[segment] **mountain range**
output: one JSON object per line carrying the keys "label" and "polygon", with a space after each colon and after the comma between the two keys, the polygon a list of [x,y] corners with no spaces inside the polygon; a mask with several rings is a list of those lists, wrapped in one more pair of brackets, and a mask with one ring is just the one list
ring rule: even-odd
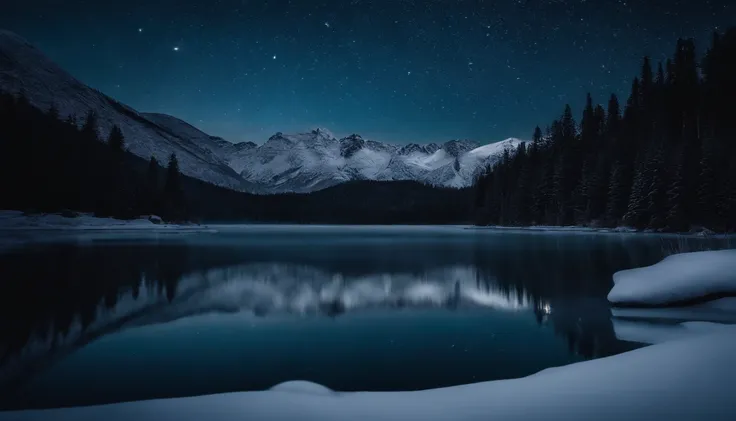
{"label": "mountain range", "polygon": [[323,127],[297,134],[276,133],[261,145],[251,142],[234,143],[206,133],[184,121],[166,114],[140,112],[80,82],[21,37],[11,32],[0,30],[0,90],[13,93],[23,93],[30,103],[41,109],[57,108],[62,119],[73,118],[81,125],[90,110],[97,114],[101,138],[105,138],[114,124],[119,126],[124,134],[129,151],[146,159],[153,156],[164,163],[172,152],[177,155],[182,173],[227,188],[255,193],[311,192],[352,180],[412,180],[436,186],[461,188],[470,186],[484,168],[500,159],[505,151],[513,152],[523,141],[515,138],[485,145],[465,140],[452,140],[442,144],[415,144],[397,145],[364,139],[356,134],[339,139]]}

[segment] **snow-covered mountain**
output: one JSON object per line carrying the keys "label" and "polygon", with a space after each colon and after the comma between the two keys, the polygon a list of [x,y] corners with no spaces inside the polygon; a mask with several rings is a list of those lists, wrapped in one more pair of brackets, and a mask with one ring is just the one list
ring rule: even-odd
{"label": "snow-covered mountain", "polygon": [[245,184],[240,176],[209,148],[204,138],[193,127],[175,122],[167,118],[149,117],[80,82],[57,65],[36,48],[19,36],[11,32],[0,30],[0,90],[13,93],[23,92],[31,103],[41,109],[47,110],[54,104],[63,119],[74,115],[80,122],[91,109],[97,113],[101,138],[105,138],[113,125],[119,125],[125,136],[128,149],[133,153],[147,159],[152,156],[165,163],[171,153],[176,153],[183,173],[218,185],[241,190]]}
{"label": "snow-covered mountain", "polygon": [[513,138],[483,146],[474,142],[453,140],[440,145],[434,144],[419,145],[411,144],[401,146],[366,140],[356,134],[338,140],[326,129],[316,129],[310,132],[292,135],[277,133],[269,138],[263,145],[241,151],[223,159],[246,180],[262,187],[263,191],[274,193],[283,192],[310,192],[351,180],[413,180],[437,186],[464,187],[470,186],[477,175],[489,164],[500,158],[505,150],[514,151],[523,141]]}
{"label": "snow-covered mountain", "polygon": [[188,140],[203,147],[216,155],[226,163],[237,154],[258,147],[254,142],[247,142],[233,143],[219,137],[209,135],[186,122],[170,115],[158,113],[140,113],[143,117],[181,138]]}
{"label": "snow-covered mountain", "polygon": [[133,153],[147,159],[152,155],[164,163],[170,154],[176,153],[184,174],[222,186],[256,193],[311,192],[351,180],[413,180],[437,186],[456,187],[469,187],[481,170],[502,156],[504,150],[514,151],[522,141],[513,138],[483,146],[471,141],[455,140],[443,143],[395,145],[364,139],[358,134],[338,139],[326,129],[316,129],[306,133],[288,135],[278,132],[261,145],[250,142],[233,143],[205,133],[186,122],[170,115],[154,113],[141,113],[78,81],[22,38],[11,32],[0,30],[0,90],[13,93],[23,92],[31,103],[41,109],[57,108],[62,118],[73,116],[81,123],[85,115],[91,110],[97,113],[101,138],[105,138],[114,124],[118,125],[125,135],[127,148]]}

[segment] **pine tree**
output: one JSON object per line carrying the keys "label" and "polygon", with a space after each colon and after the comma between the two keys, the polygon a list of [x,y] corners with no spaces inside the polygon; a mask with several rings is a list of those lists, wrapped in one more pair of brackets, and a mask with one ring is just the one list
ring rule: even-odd
{"label": "pine tree", "polygon": [[667,228],[671,231],[681,232],[687,230],[688,226],[684,209],[684,177],[685,175],[683,162],[682,149],[676,153],[670,186],[667,192],[667,206],[668,210],[667,221]]}
{"label": "pine tree", "polygon": [[594,189],[595,181],[595,165],[587,158],[583,163],[581,171],[581,178],[573,194],[572,204],[574,208],[574,217],[577,224],[584,224],[590,220],[590,210],[592,191]]}
{"label": "pine tree", "polygon": [[592,98],[590,93],[587,93],[586,104],[581,122],[581,134],[583,142],[587,144],[587,143],[592,141],[596,137],[598,130]]}
{"label": "pine tree", "polygon": [[724,223],[724,229],[732,232],[736,230],[736,218],[733,217],[736,215],[736,154],[733,154],[728,165],[724,185],[724,191],[723,200],[719,204],[719,214]]}
{"label": "pine tree", "polygon": [[626,213],[623,218],[623,222],[627,225],[639,229],[643,229],[648,225],[649,219],[647,202],[648,194],[648,188],[652,184],[648,176],[648,171],[646,159],[642,158],[638,164],[636,170]]}
{"label": "pine tree", "polygon": [[573,115],[571,107],[568,103],[565,107],[561,121],[562,136],[565,142],[569,142],[575,138],[576,134],[576,124]]}
{"label": "pine tree", "polygon": [[519,166],[518,170],[517,185],[515,192],[515,197],[516,207],[515,211],[517,223],[522,226],[528,226],[532,221],[532,213],[530,208],[532,203],[531,189],[532,187],[532,173],[533,169],[529,164],[530,159],[527,153],[525,144],[521,144],[516,152],[515,157]]}
{"label": "pine tree", "polygon": [[722,228],[718,217],[717,204],[720,201],[718,195],[717,163],[718,159],[715,142],[712,138],[703,142],[702,157],[700,163],[700,179],[698,185],[697,221],[709,228],[716,229]]}
{"label": "pine tree", "polygon": [[474,184],[474,191],[475,195],[474,202],[474,208],[475,214],[474,218],[476,225],[488,225],[485,221],[487,210],[486,206],[487,204],[487,198],[490,191],[489,181],[491,176],[491,169],[486,169],[476,180]]}
{"label": "pine tree", "polygon": [[549,224],[552,219],[549,214],[550,207],[552,202],[553,190],[553,177],[555,172],[551,156],[543,156],[541,166],[539,171],[540,175],[539,179],[533,194],[533,200],[532,209],[533,207],[532,218],[536,224]]}
{"label": "pine tree", "polygon": [[542,132],[539,126],[536,126],[536,127],[533,134],[533,144],[538,147],[541,147],[544,139],[542,133]]}
{"label": "pine tree", "polygon": [[56,120],[60,120],[60,113],[58,108],[55,103],[52,103],[52,104],[49,109],[47,115],[48,115],[50,119]]}
{"label": "pine tree", "polygon": [[605,133],[606,129],[605,123],[606,121],[606,112],[600,104],[596,106],[593,114],[595,123],[595,135],[597,139],[602,139]]}
{"label": "pine tree", "polygon": [[107,143],[110,147],[113,152],[113,154],[117,156],[122,155],[125,149],[125,141],[124,136],[119,126],[113,124],[113,126],[108,137]]}
{"label": "pine tree", "polygon": [[612,94],[609,100],[607,109],[606,132],[611,136],[615,136],[619,134],[621,117],[620,107],[618,99],[616,95]]}
{"label": "pine tree", "polygon": [[164,190],[168,195],[173,196],[179,195],[181,191],[180,173],[178,160],[175,153],[172,153],[169,158],[167,169],[166,181]]}
{"label": "pine tree", "polygon": [[176,154],[172,153],[169,158],[166,174],[166,179],[164,189],[164,198],[165,208],[164,212],[166,220],[180,221],[186,218],[186,210],[184,209],[183,196],[181,185],[181,177],[178,160]]}
{"label": "pine tree", "polygon": [[140,200],[143,202],[140,206],[142,211],[141,213],[152,215],[156,215],[160,213],[158,195],[159,197],[159,178],[160,166],[157,160],[154,156],[151,156],[148,166],[146,176],[146,180],[143,192],[140,196]]}
{"label": "pine tree", "polygon": [[654,79],[650,59],[647,55],[643,60],[640,84],[640,97],[639,102],[644,114],[648,116],[650,115],[654,104],[652,100],[654,95]]}
{"label": "pine tree", "polygon": [[610,168],[609,157],[605,153],[598,156],[597,162],[589,187],[589,194],[588,215],[591,220],[598,220],[605,217],[608,201],[608,197]]}
{"label": "pine tree", "polygon": [[661,146],[657,146],[650,155],[648,165],[650,173],[649,180],[649,185],[647,197],[647,213],[649,217],[649,228],[656,229],[664,229],[667,223],[667,189],[664,164],[664,153]]}
{"label": "pine tree", "polygon": [[158,174],[160,166],[155,156],[151,156],[148,166],[147,173],[147,185],[151,187],[154,190],[158,190]]}
{"label": "pine tree", "polygon": [[85,122],[82,127],[81,132],[84,138],[88,140],[99,141],[98,124],[98,118],[96,112],[91,110],[87,113],[86,117]]}
{"label": "pine tree", "polygon": [[665,86],[667,82],[665,76],[663,66],[661,60],[658,64],[657,74],[656,79],[656,85],[659,87]]}

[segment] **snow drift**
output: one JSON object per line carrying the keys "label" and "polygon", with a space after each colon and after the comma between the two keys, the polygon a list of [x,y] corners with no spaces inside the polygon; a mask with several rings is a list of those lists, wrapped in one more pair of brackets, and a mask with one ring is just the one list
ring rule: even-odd
{"label": "snow drift", "polygon": [[702,299],[712,296],[725,295],[736,295],[736,250],[720,250],[677,254],[670,256],[652,266],[621,271],[613,275],[614,286],[607,297],[609,301],[616,304],[643,305],[653,306],[658,305],[665,305]]}

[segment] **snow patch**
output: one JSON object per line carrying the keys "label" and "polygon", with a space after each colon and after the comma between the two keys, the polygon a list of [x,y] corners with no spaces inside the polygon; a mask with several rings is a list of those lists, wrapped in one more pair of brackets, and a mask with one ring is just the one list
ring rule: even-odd
{"label": "snow patch", "polygon": [[334,393],[331,389],[313,382],[305,381],[291,381],[287,382],[281,383],[269,389],[270,391],[281,392],[299,393],[319,395],[329,395]]}
{"label": "snow patch", "polygon": [[20,211],[6,210],[0,210],[0,230],[9,230],[18,229],[22,230],[37,229],[75,229],[79,230],[90,229],[153,229],[166,228],[173,229],[202,229],[202,226],[194,225],[184,225],[166,224],[157,215],[144,215],[137,219],[127,220],[108,218],[96,217],[88,213],[81,213],[74,217],[69,217],[62,214],[26,214]]}
{"label": "snow patch", "polygon": [[717,294],[736,294],[736,250],[720,250],[677,254],[669,256],[660,262],[651,266],[621,271],[613,275],[614,286],[608,295],[608,301],[617,304],[630,304],[663,305],[697,299]]}

